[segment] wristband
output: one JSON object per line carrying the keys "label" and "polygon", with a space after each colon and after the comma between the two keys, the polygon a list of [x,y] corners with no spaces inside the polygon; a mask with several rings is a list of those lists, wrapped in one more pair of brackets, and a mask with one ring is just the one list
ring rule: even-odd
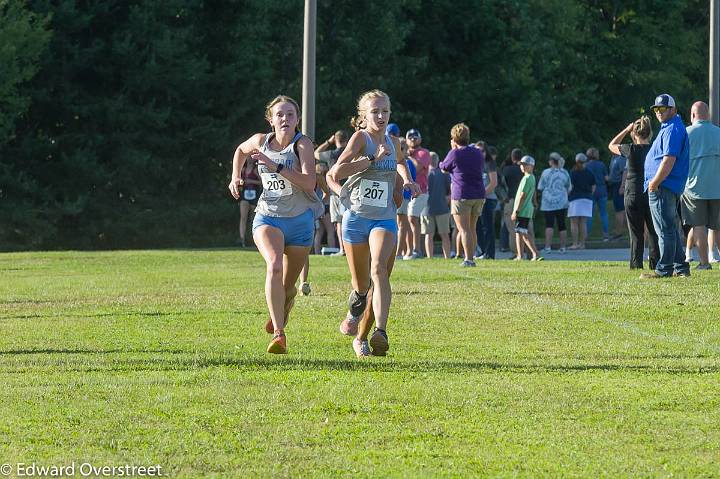
{"label": "wristband", "polygon": [[275,173],[279,174],[284,168],[284,164],[280,163],[276,165],[276,171]]}

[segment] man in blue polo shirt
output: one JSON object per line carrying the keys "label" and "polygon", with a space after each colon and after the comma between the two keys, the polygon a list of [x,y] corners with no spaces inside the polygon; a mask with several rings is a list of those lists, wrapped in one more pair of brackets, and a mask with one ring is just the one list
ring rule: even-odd
{"label": "man in blue polo shirt", "polygon": [[673,276],[690,276],[689,264],[685,260],[684,242],[679,230],[677,209],[680,196],[684,190],[688,175],[689,165],[689,142],[685,127],[677,111],[674,99],[669,94],[662,94],[656,97],[652,109],[662,126],[647,155],[644,164],[645,189],[648,193],[652,219],[658,236],[660,255],[655,271],[641,275],[641,278],[665,278]]}

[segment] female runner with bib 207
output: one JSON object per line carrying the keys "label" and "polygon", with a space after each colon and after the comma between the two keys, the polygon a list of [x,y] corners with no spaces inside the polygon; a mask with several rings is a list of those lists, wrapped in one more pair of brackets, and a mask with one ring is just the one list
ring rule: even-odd
{"label": "female runner with bib 207", "polygon": [[270,317],[265,329],[274,335],[267,349],[268,353],[285,354],[287,350],[285,327],[297,293],[295,284],[308,256],[313,239],[315,218],[322,214],[324,208],[315,193],[316,177],[312,141],[298,131],[300,110],[296,102],[288,96],[279,95],[266,106],[266,118],[274,131],[268,134],[257,133],[238,146],[234,154],[232,179],[229,186],[231,194],[237,199],[243,182],[240,173],[248,156],[258,162],[258,168],[264,189],[258,201],[252,228],[254,241],[266,263],[265,295]]}
{"label": "female runner with bib 207", "polygon": [[[389,347],[386,329],[391,299],[389,276],[394,262],[397,234],[395,191],[399,187],[395,180],[399,173],[403,183],[402,187],[410,190],[413,196],[417,196],[420,187],[411,180],[398,140],[387,135],[386,130],[390,114],[390,99],[383,91],[374,90],[365,93],[360,97],[357,107],[358,115],[351,123],[356,130],[337,162],[328,174],[328,184],[340,196],[347,208],[342,221],[342,234],[351,275],[353,291],[350,296],[350,314],[348,318],[361,316],[353,344],[356,355],[361,358],[371,355],[370,346],[374,355],[385,355]],[[369,342],[367,338],[374,316],[376,328]],[[341,188],[339,182],[346,178],[347,182]],[[347,332],[351,328],[340,328]]]}

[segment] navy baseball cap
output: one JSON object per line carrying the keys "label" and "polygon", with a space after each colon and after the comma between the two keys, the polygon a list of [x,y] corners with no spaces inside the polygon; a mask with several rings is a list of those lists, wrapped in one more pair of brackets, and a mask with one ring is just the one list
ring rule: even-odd
{"label": "navy baseball cap", "polygon": [[661,94],[655,98],[654,104],[651,109],[658,107],[667,107],[672,108],[676,106],[675,101],[671,95],[665,94]]}
{"label": "navy baseball cap", "polygon": [[398,137],[400,136],[400,130],[398,125],[394,123],[390,123],[386,128],[386,134]]}
{"label": "navy baseball cap", "polygon": [[406,139],[409,139],[413,137],[421,138],[421,136],[420,132],[416,129],[410,129],[406,134]]}

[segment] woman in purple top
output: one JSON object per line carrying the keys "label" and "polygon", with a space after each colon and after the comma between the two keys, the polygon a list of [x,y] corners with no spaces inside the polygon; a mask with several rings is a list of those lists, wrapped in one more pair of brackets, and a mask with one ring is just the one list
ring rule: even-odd
{"label": "woman in purple top", "polygon": [[465,258],[461,265],[465,267],[474,267],[473,254],[477,245],[476,224],[482,210],[485,199],[485,189],[483,180],[484,162],[484,156],[481,150],[473,146],[468,146],[470,133],[468,126],[460,122],[451,129],[451,150],[439,166],[445,172],[449,173],[451,177],[451,211],[460,236]]}

